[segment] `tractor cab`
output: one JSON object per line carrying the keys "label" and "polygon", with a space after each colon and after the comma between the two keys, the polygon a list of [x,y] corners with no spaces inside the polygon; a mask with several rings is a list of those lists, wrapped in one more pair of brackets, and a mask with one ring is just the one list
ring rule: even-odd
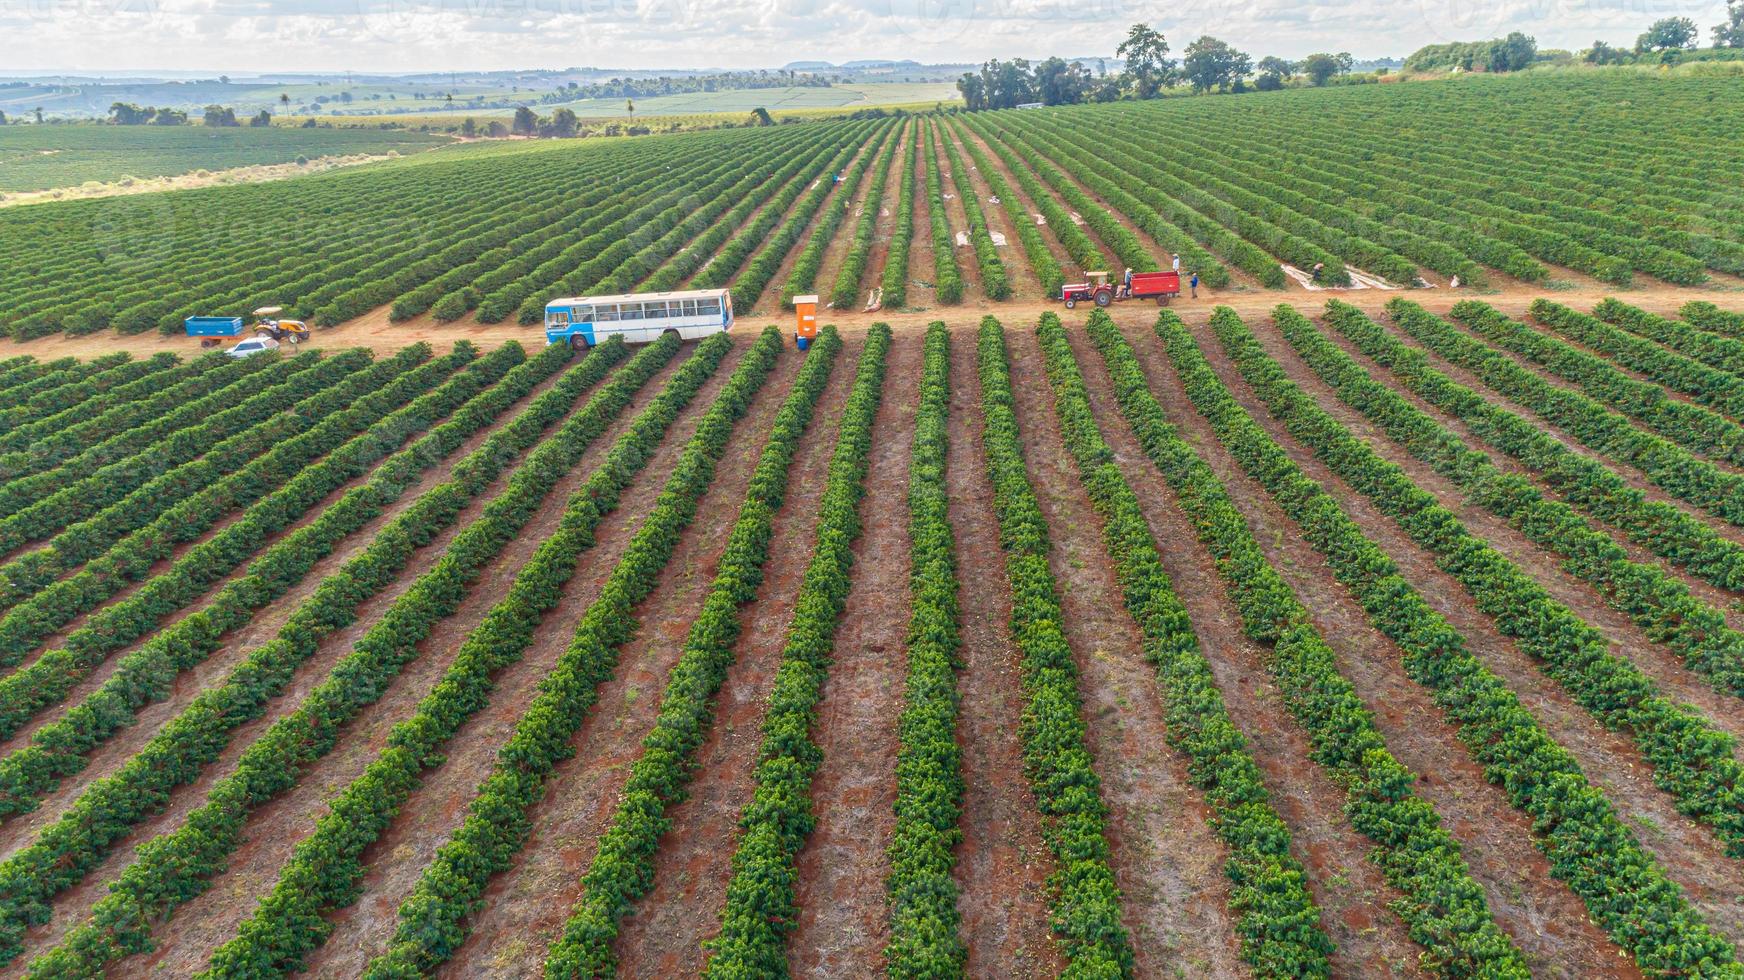
{"label": "tractor cab", "polygon": [[1079,301],[1094,301],[1098,307],[1108,307],[1115,300],[1115,289],[1110,283],[1110,275],[1106,270],[1085,272],[1085,282],[1063,284],[1061,298],[1068,309],[1074,308]]}

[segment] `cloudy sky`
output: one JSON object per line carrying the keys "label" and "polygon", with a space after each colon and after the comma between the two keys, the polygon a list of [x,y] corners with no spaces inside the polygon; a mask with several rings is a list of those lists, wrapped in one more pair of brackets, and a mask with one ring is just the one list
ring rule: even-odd
{"label": "cloudy sky", "polygon": [[9,70],[166,70],[226,72],[314,70],[402,71],[532,68],[776,67],[789,61],[909,58],[925,62],[977,61],[990,57],[1111,54],[1128,24],[1146,21],[1166,33],[1177,51],[1198,34],[1215,34],[1256,55],[1298,56],[1317,50],[1349,50],[1360,57],[1403,56],[1425,43],[1490,37],[1518,29],[1535,35],[1542,47],[1582,48],[1596,38],[1626,43],[1658,16],[1689,16],[1706,30],[1723,18],[1724,0],[1237,0],[747,0],[0,0],[0,75]]}

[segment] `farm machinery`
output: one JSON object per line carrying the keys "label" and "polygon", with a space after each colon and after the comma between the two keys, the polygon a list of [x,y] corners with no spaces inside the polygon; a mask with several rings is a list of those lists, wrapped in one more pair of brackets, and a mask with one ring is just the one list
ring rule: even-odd
{"label": "farm machinery", "polygon": [[201,347],[212,347],[251,331],[255,337],[297,344],[309,337],[310,329],[304,321],[278,318],[283,309],[279,306],[266,306],[255,310],[247,317],[227,316],[201,316],[189,317],[183,322],[188,336],[201,338]]}
{"label": "farm machinery", "polygon": [[1109,272],[1103,271],[1086,272],[1086,281],[1064,284],[1061,289],[1061,298],[1068,309],[1075,307],[1078,302],[1091,301],[1099,307],[1107,307],[1117,301],[1132,299],[1154,299],[1159,306],[1168,305],[1170,299],[1180,293],[1181,281],[1180,274],[1172,271],[1145,272],[1131,273],[1130,287],[1111,283]]}

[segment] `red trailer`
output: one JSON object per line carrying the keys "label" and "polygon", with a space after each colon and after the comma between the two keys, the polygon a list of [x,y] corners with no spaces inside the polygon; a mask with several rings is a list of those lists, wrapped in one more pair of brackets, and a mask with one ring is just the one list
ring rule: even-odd
{"label": "red trailer", "polygon": [[1167,305],[1170,299],[1180,294],[1181,280],[1179,273],[1168,271],[1133,273],[1130,293],[1125,292],[1118,284],[1111,283],[1107,271],[1086,272],[1086,282],[1065,284],[1062,288],[1062,298],[1067,308],[1074,308],[1079,301],[1094,301],[1098,307],[1106,307],[1117,300],[1132,299],[1155,299],[1158,305]]}

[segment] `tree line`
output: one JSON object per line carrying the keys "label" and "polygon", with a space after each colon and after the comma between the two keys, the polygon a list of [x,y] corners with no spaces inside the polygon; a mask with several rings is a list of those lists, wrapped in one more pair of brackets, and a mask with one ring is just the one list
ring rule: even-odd
{"label": "tree line", "polygon": [[[1613,46],[1601,40],[1595,40],[1591,48],[1582,53],[1582,60],[1590,64],[1624,64],[1645,61],[1671,62],[1679,60],[1688,52],[1695,50],[1699,44],[1700,30],[1690,17],[1668,17],[1655,22],[1638,36],[1633,49]],[[1711,27],[1712,49],[1728,54],[1744,50],[1744,0],[1728,0],[1726,21]]]}
{"label": "tree line", "polygon": [[599,98],[649,98],[670,95],[734,90],[797,87],[831,88],[833,82],[828,77],[787,69],[780,69],[772,72],[768,70],[724,72],[690,76],[663,76],[652,78],[613,78],[606,81],[584,85],[572,81],[542,97],[541,101],[547,103]]}
{"label": "tree line", "polygon": [[[116,125],[186,125],[191,121],[189,112],[167,107],[142,106],[117,101],[110,106],[108,121]],[[216,128],[237,127],[243,125],[233,108],[219,105],[208,105],[203,110],[200,125]],[[249,119],[247,125],[251,127],[265,127],[273,125],[269,110],[262,109],[259,113]]]}
{"label": "tree line", "polygon": [[1297,62],[1269,55],[1255,62],[1250,55],[1215,37],[1202,36],[1190,43],[1177,61],[1165,36],[1145,24],[1134,24],[1116,52],[1123,63],[1121,71],[1111,74],[1101,62],[1094,73],[1082,62],[1053,57],[1034,64],[1025,59],[991,60],[960,77],[956,85],[968,110],[1011,108],[1031,104],[1056,105],[1155,98],[1184,85],[1196,93],[1280,90],[1297,78],[1319,87],[1353,71],[1354,59],[1349,53],[1315,53]]}

